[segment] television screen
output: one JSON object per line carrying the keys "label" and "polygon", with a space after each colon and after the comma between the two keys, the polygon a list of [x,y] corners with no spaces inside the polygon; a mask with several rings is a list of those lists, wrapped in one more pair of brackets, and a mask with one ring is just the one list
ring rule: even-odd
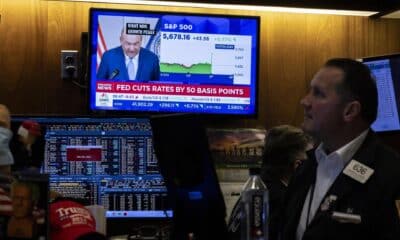
{"label": "television screen", "polygon": [[102,9],[90,9],[89,33],[90,37],[89,103],[91,112],[173,112],[256,116],[257,107],[258,54],[260,17],[247,16],[211,15]]}
{"label": "television screen", "polygon": [[103,205],[106,210],[106,218],[170,218],[172,214],[167,202],[167,190],[162,176],[159,169],[153,148],[151,127],[148,119],[138,118],[127,118],[43,117],[13,117],[13,127],[14,131],[27,119],[36,121],[41,125],[44,139],[44,161],[40,170],[49,175],[49,188],[65,196],[82,200],[90,205]]}
{"label": "television screen", "polygon": [[372,125],[372,129],[377,132],[393,131],[400,130],[399,112],[400,96],[400,53],[395,55],[389,55],[365,58],[362,59],[363,63],[367,65],[371,71],[376,81],[378,93],[378,115],[376,121]]}

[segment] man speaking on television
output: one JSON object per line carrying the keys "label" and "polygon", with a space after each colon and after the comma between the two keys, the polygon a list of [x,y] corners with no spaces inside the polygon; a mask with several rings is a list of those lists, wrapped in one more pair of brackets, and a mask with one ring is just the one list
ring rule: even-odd
{"label": "man speaking on television", "polygon": [[160,68],[158,56],[156,54],[145,48],[141,47],[142,43],[142,36],[140,35],[126,33],[126,27],[121,31],[120,40],[121,46],[108,50],[103,54],[97,74],[97,79],[103,80],[105,79],[116,80],[139,81],[143,82],[148,81],[158,81],[160,76]]}

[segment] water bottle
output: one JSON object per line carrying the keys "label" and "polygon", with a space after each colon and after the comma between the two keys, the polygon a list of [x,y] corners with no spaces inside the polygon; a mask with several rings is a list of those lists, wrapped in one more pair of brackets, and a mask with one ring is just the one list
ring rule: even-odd
{"label": "water bottle", "polygon": [[246,182],[243,188],[241,196],[241,240],[268,240],[268,236],[269,232],[268,230],[269,204],[269,194],[268,190],[266,186],[260,177],[260,169],[250,168],[250,177]]}

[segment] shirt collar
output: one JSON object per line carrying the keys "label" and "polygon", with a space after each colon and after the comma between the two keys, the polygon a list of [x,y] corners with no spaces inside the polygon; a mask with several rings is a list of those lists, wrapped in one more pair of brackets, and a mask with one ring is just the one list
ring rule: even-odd
{"label": "shirt collar", "polygon": [[323,147],[323,143],[321,143],[318,147],[315,152],[315,155],[317,163],[320,163],[321,160],[335,156],[339,157],[342,161],[342,164],[345,165],[348,163],[359,148],[365,139],[368,133],[369,129],[365,129],[362,133],[352,140],[340,148],[333,152],[331,152],[328,156],[326,153]]}
{"label": "shirt collar", "polygon": [[[135,64],[137,62],[140,54],[140,50],[136,56],[132,58],[132,60]],[[131,58],[128,56],[124,54],[125,58],[125,64],[126,66],[129,62]]]}

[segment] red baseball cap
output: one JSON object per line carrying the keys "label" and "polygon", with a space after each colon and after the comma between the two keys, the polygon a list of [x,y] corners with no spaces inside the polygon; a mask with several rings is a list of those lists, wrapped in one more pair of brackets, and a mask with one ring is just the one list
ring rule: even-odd
{"label": "red baseball cap", "polygon": [[59,200],[50,204],[50,239],[59,240],[74,240],[77,238],[89,233],[96,233],[96,225],[95,220],[89,211],[82,205],[76,202],[69,200]]}
{"label": "red baseball cap", "polygon": [[40,136],[41,134],[41,127],[39,123],[35,121],[30,120],[26,120],[24,121],[23,121],[18,130],[18,134],[22,136],[27,135],[26,133],[28,133],[35,136]]}

